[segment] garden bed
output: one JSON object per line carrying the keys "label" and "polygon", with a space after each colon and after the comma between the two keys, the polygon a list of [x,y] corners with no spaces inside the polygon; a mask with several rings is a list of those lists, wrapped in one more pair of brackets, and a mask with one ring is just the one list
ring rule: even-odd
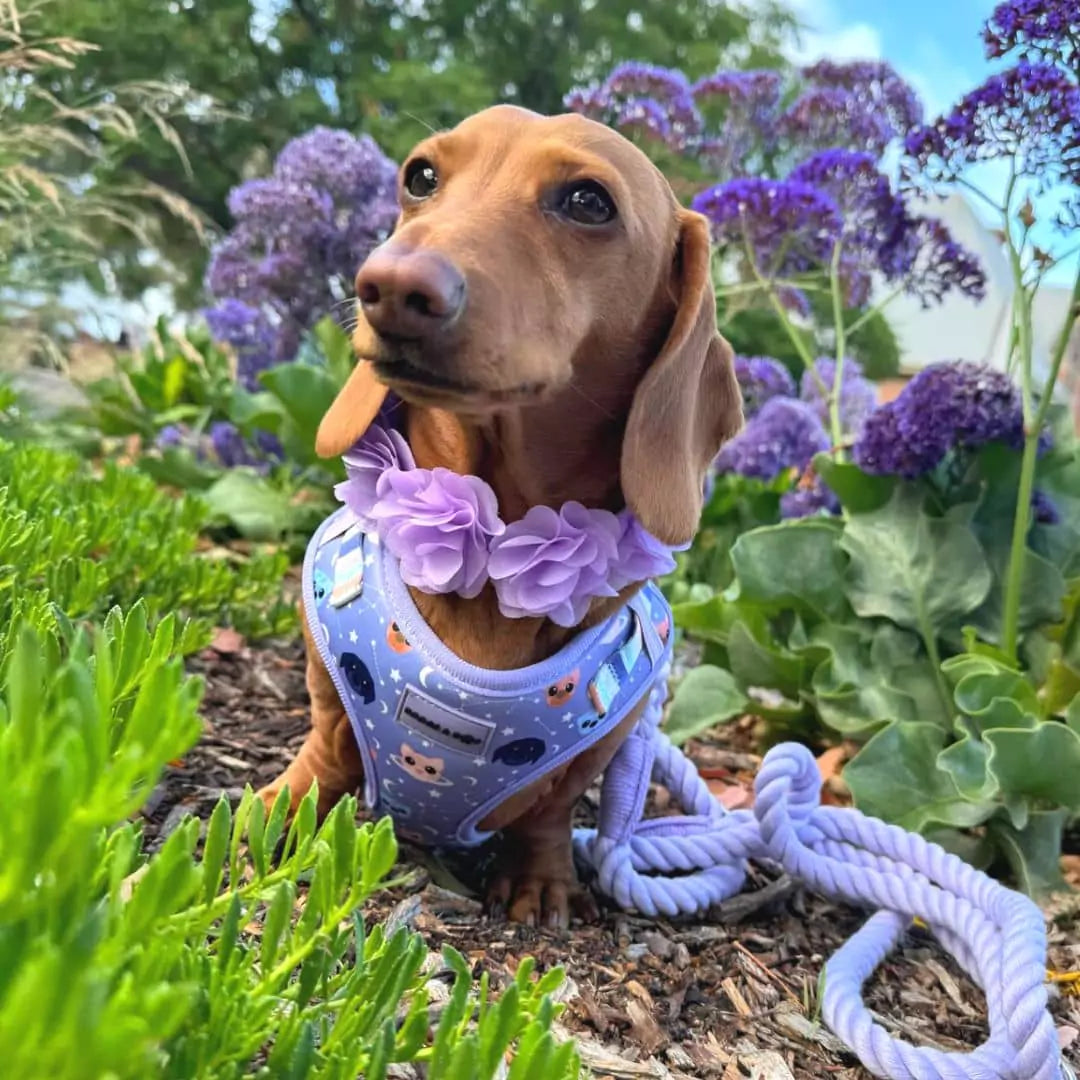
{"label": "garden bed", "polygon": [[[861,924],[864,915],[755,872],[751,890],[704,919],[672,922],[631,917],[609,908],[598,925],[554,933],[486,922],[477,903],[457,890],[478,888],[488,853],[440,865],[407,848],[401,857],[407,883],[377,898],[369,917],[407,923],[421,932],[432,950],[449,942],[503,986],[522,956],[535,955],[541,969],[562,964],[570,978],[563,995],[569,1007],[560,1022],[580,1040],[582,1056],[596,1077],[740,1077],[856,1080],[868,1076],[816,1021],[817,980],[825,959]],[[253,646],[219,635],[217,645],[193,658],[190,667],[206,676],[205,731],[199,744],[168,772],[146,806],[146,828],[151,851],[188,811],[207,817],[222,790],[237,799],[245,782],[258,786],[276,776],[306,735],[307,718],[303,654],[298,640]],[[948,958],[914,935],[871,981],[868,1001],[898,1034],[914,1042],[960,1051],[985,1037],[983,998]],[[692,754],[714,776],[729,775],[735,792],[757,765],[745,730],[734,724],[715,740],[693,745]],[[1080,969],[1080,905],[1073,896],[1056,904],[1050,914],[1051,967],[1060,972]],[[1053,1009],[1069,1062],[1080,1067],[1080,997],[1054,994]]]}

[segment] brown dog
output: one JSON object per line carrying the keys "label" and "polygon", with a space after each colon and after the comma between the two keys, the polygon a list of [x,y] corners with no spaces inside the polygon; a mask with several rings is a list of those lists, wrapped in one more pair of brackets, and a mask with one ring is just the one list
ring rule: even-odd
{"label": "brown dog", "polygon": [[[536,504],[558,507],[568,500],[616,511],[627,505],[650,532],[668,544],[689,541],[698,525],[706,469],[742,419],[729,345],[717,334],[706,219],[680,207],[668,184],[644,154],[612,130],[576,115],[549,118],[500,105],[420,143],[400,171],[401,214],[393,236],[370,256],[357,276],[358,320],[353,342],[360,362],[320,426],[316,450],[326,457],[341,455],[364,433],[391,387],[407,404],[406,431],[417,465],[479,475],[494,488],[503,518],[514,521]],[[593,747],[512,797],[480,825],[512,831],[518,858],[495,879],[488,899],[515,920],[566,926],[571,909],[586,914],[590,900],[577,886],[571,851],[571,813],[575,802],[606,765],[636,720],[640,708]],[[417,608],[440,639],[463,660],[488,669],[511,669],[542,661],[576,634],[543,618],[504,618],[490,587],[475,599],[412,592]],[[294,804],[318,779],[320,814],[362,783],[362,763],[342,704],[305,627],[313,727],[293,764],[261,795],[269,802],[286,783]],[[583,627],[603,621],[633,594],[637,585],[615,599],[594,600]]]}

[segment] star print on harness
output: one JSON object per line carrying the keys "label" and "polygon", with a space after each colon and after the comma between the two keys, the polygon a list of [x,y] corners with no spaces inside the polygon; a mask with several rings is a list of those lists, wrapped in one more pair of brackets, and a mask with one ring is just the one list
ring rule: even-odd
{"label": "star print on harness", "polygon": [[431,846],[467,846],[487,839],[475,826],[505,799],[587,748],[614,728],[645,695],[668,660],[670,611],[657,587],[649,585],[606,623],[580,634],[550,660],[513,672],[484,670],[465,663],[451,653],[424,623],[401,578],[397,562],[374,533],[366,534],[346,507],[325,522],[309,546],[304,572],[305,598],[315,640],[347,711],[365,761],[365,800],[373,810],[391,815],[401,833]]}
{"label": "star print on harness", "polygon": [[[605,735],[647,694],[646,707],[604,774],[598,827],[574,833],[576,855],[595,872],[597,887],[624,908],[654,916],[698,913],[740,891],[749,859],[775,865],[824,895],[877,911],[829,961],[824,972],[823,1017],[873,1074],[895,1080],[1075,1080],[1061,1057],[1045,984],[1046,937],[1042,913],[1029,899],[1006,888],[933,843],[850,809],[819,806],[821,776],[808,749],[794,743],[773,747],[756,778],[753,809],[728,813],[712,796],[697,770],[660,729],[670,667],[671,612],[656,585],[648,584],[605,625],[582,632],[551,660],[519,671],[484,671],[454,657],[421,619],[406,586],[473,597],[491,580],[505,617],[542,614],[564,627],[578,625],[592,598],[671,570],[671,554],[629,517],[568,504],[558,511],[536,506],[511,526],[499,520],[494,492],[478,478],[416,468],[401,434],[375,425],[345,459],[350,479],[336,490],[346,505],[324,522],[307,548],[303,580],[305,607],[315,643],[341,697],[364,755],[368,805],[393,815],[401,834],[429,845],[471,845],[485,839],[476,824],[504,799]],[[903,1043],[882,1026],[861,1000],[861,985],[916,920],[920,919],[986,993],[991,1036],[970,1054]],[[665,786],[685,816],[643,819],[650,780]]]}

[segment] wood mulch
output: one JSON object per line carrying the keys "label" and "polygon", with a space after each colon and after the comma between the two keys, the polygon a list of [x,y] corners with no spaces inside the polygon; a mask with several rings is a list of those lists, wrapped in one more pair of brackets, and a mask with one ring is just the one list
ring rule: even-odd
{"label": "wood mulch", "polygon": [[[638,918],[608,908],[598,924],[557,932],[487,922],[477,899],[490,854],[482,851],[451,863],[434,863],[422,853],[405,848],[402,853],[408,884],[374,898],[369,917],[409,924],[422,933],[432,950],[448,942],[503,986],[523,956],[533,955],[542,969],[561,964],[569,976],[563,996],[568,1006],[559,1023],[578,1038],[583,1058],[596,1078],[687,1077],[771,1080],[864,1080],[869,1076],[817,1020],[817,981],[825,960],[864,920],[865,914],[806,893],[789,880],[752,871],[750,890],[705,918],[673,921]],[[302,741],[308,724],[302,647],[298,640],[252,646],[224,637],[190,663],[207,681],[204,737],[182,762],[171,768],[145,808],[145,826],[152,849],[189,813],[206,817],[223,791],[236,800],[247,782],[257,787],[276,776]],[[914,1043],[961,1051],[986,1038],[983,995],[929,939],[915,936],[879,970],[866,989],[869,1005],[894,1032]],[[690,752],[725,802],[736,804],[758,761],[737,724],[711,742],[695,744]],[[1048,911],[1052,969],[1062,973],[1080,969],[1080,901],[1067,895]],[[1053,1009],[1066,1059],[1080,1069],[1080,997],[1053,990]]]}

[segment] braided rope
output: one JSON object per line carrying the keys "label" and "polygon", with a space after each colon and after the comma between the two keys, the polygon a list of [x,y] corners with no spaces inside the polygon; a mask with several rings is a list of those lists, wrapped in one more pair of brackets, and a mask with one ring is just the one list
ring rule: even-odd
{"label": "braided rope", "polygon": [[[1041,911],[1026,897],[1007,889],[934,843],[856,811],[819,806],[820,776],[813,755],[799,744],[783,744],[767,753],[756,779],[753,811],[725,812],[693,765],[659,729],[669,669],[663,667],[637,727],[612,760],[603,780],[600,821],[596,830],[575,830],[575,849],[580,859],[595,870],[599,887],[622,907],[651,916],[693,914],[723,901],[742,889],[748,858],[772,863],[826,896],[875,909],[876,913],[827,961],[822,1005],[825,1023],[850,1046],[870,1073],[888,1080],[1066,1080],[1073,1072],[1062,1062],[1045,986],[1046,935]],[[861,987],[918,916],[986,994],[990,1036],[980,1047],[963,1054],[913,1046],[890,1035],[873,1017],[861,998]],[[687,815],[641,821],[650,778],[666,787]]]}

